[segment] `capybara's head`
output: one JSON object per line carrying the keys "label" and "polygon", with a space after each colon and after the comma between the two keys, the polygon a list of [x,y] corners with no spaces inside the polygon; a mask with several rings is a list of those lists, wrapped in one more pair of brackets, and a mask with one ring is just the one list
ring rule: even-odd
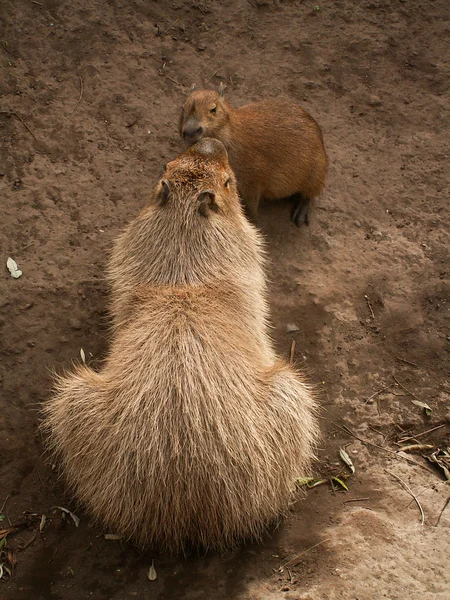
{"label": "capybara's head", "polygon": [[180,133],[187,148],[204,137],[213,137],[221,138],[221,133],[229,120],[229,108],[223,97],[223,86],[221,85],[218,92],[209,90],[192,91],[185,103],[182,110],[180,121]]}
{"label": "capybara's head", "polygon": [[172,217],[184,222],[184,226],[188,228],[196,223],[202,228],[209,222],[232,218],[241,215],[241,210],[234,173],[229,165],[227,152],[223,144],[218,140],[210,138],[204,138],[191,147],[178,157],[166,165],[164,174],[155,191],[154,200],[161,210],[170,213]]}

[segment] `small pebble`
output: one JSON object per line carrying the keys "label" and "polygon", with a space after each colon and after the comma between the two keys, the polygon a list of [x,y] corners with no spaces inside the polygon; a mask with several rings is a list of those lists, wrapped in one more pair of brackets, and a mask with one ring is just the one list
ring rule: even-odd
{"label": "small pebble", "polygon": [[382,102],[379,96],[373,95],[371,95],[367,103],[369,106],[376,107],[381,106]]}

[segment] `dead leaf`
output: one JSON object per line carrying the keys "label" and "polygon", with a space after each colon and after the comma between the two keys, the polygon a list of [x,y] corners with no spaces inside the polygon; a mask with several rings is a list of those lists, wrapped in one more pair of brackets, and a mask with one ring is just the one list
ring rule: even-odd
{"label": "dead leaf", "polygon": [[450,482],[450,455],[448,451],[439,449],[433,453],[429,456],[426,456],[426,459],[430,462],[436,465],[441,471],[446,480]]}
{"label": "dead leaf", "polygon": [[124,536],[119,534],[105,534],[104,537],[107,540],[120,540],[124,538]]}
{"label": "dead leaf", "polygon": [[432,410],[427,403],[424,402],[419,400],[411,400],[412,403],[417,406],[423,409],[428,417],[429,415],[430,417]]}
{"label": "dead leaf", "polygon": [[17,563],[17,561],[16,550],[12,548],[9,548],[7,552],[7,559],[12,569]]}
{"label": "dead leaf", "polygon": [[345,483],[340,478],[336,477],[332,477],[331,480],[337,483],[343,488],[347,491],[349,491],[349,489]]}
{"label": "dead leaf", "polygon": [[45,515],[43,514],[42,513],[41,520],[39,527],[39,531],[42,532],[43,530],[47,519]]}
{"label": "dead leaf", "polygon": [[148,580],[152,581],[156,580],[157,576],[156,570],[154,566],[154,561],[152,561],[152,563],[149,569],[147,577],[148,577]]}
{"label": "dead leaf", "polygon": [[77,516],[68,509],[60,506],[54,506],[53,509],[55,509],[55,508],[60,510],[67,514],[69,514],[72,519],[73,520],[76,527],[78,527],[80,522],[80,520],[78,516]]}
{"label": "dead leaf", "polygon": [[347,452],[343,449],[341,448],[339,451],[340,457],[342,460],[350,470],[352,474],[355,474],[355,468],[351,459]]}
{"label": "dead leaf", "polygon": [[8,257],[6,265],[12,277],[17,279],[18,278],[22,275],[22,271],[19,269],[17,264],[15,260],[10,257]]}
{"label": "dead leaf", "polygon": [[80,355],[83,362],[84,363],[86,363],[86,359],[84,350],[83,349],[82,347],[80,350]]}

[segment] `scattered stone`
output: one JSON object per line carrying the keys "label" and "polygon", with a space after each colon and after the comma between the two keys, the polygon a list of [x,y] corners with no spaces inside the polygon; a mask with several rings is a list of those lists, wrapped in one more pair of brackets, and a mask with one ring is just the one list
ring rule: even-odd
{"label": "scattered stone", "polygon": [[374,107],[378,107],[382,105],[382,102],[379,96],[375,95],[371,95],[366,103],[370,106]]}
{"label": "scattered stone", "polygon": [[286,332],[289,333],[295,332],[299,331],[299,327],[296,325],[292,323],[290,323],[286,325]]}
{"label": "scattered stone", "polygon": [[80,330],[81,328],[81,322],[79,319],[75,317],[71,317],[69,320],[69,324],[72,329],[76,330]]}

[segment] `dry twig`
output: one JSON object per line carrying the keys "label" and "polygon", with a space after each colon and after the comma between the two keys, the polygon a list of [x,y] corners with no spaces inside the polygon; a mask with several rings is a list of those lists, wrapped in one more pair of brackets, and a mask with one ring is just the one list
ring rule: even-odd
{"label": "dry twig", "polygon": [[371,314],[373,320],[375,320],[375,317],[373,309],[369,299],[368,295],[363,296],[365,297],[367,304]]}
{"label": "dry twig", "polygon": [[294,338],[291,342],[289,357],[289,363],[292,365],[294,362],[294,357],[296,342]]}
{"label": "dry twig", "polygon": [[408,485],[398,476],[385,469],[384,470],[385,472],[397,480],[402,486],[412,497],[416,503],[420,511],[421,517],[421,524],[423,525],[425,520],[424,513],[421,505],[417,497],[412,491]]}
{"label": "dry twig", "polygon": [[[280,566],[278,570],[280,571],[285,568],[290,564],[293,568],[297,566],[299,562],[298,559],[305,554],[309,552],[313,549],[329,541],[329,538],[326,539],[319,542],[307,549],[295,556],[291,559],[282,565]],[[294,563],[296,564],[291,565],[294,561],[298,561]]]}
{"label": "dry twig", "polygon": [[419,367],[420,366],[415,363],[398,356],[396,356],[396,359],[400,361],[415,367]]}
{"label": "dry twig", "polygon": [[437,527],[438,526],[442,515],[445,510],[450,503],[450,496],[449,496],[446,501],[441,511],[440,512],[439,516],[436,522],[435,527]]}
{"label": "dry twig", "polygon": [[182,84],[181,84],[174,79],[169,76],[166,75],[167,80],[168,79],[177,85],[181,87],[183,87]]}
{"label": "dry twig", "polygon": [[14,111],[15,110],[10,109],[7,111],[0,111],[0,113],[5,114],[9,114],[13,115],[18,119],[19,119],[24,126],[29,132],[33,137],[36,141],[37,139],[34,133],[33,132],[20,116]]}
{"label": "dry twig", "polygon": [[13,56],[15,56],[13,52],[8,49],[10,48],[8,48],[6,43],[4,42],[2,42],[2,47],[3,45],[4,50]]}
{"label": "dry twig", "polygon": [[390,384],[388,385],[372,394],[372,395],[365,400],[365,404],[369,403],[370,401],[380,394],[392,387],[395,384]]}
{"label": "dry twig", "polygon": [[0,509],[0,514],[4,512],[3,511],[5,507],[10,496],[9,494],[8,494],[3,503]]}
{"label": "dry twig", "polygon": [[441,425],[434,427],[423,432],[418,434],[401,439],[398,443],[398,445],[407,441],[414,440],[427,434],[442,428],[445,427],[445,424],[441,424]]}
{"label": "dry twig", "polygon": [[420,402],[422,402],[416,395],[399,382],[395,376],[393,376],[393,378],[397,385],[400,387],[407,393],[411,396],[413,397]]}
{"label": "dry twig", "polygon": [[78,99],[77,102],[72,110],[71,110],[69,114],[72,114],[76,109],[80,103],[81,102],[84,90],[84,83],[82,78],[79,74],[80,84],[80,94]]}
{"label": "dry twig", "polygon": [[348,503],[362,501],[366,501],[371,499],[368,497],[363,497],[361,498],[356,498],[344,500],[343,503]]}
{"label": "dry twig", "polygon": [[179,20],[179,18],[177,18],[172,24],[172,25],[162,32],[158,32],[157,35],[157,36],[161,37],[163,36],[174,27]]}

